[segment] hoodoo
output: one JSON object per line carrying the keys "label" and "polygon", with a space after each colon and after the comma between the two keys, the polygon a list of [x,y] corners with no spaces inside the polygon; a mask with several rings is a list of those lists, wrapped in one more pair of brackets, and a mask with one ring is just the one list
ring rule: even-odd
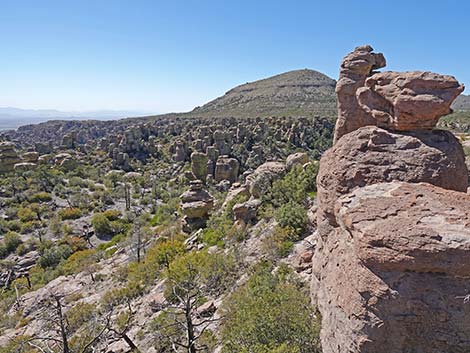
{"label": "hoodoo", "polygon": [[468,259],[470,255],[470,195],[465,193],[468,185],[468,173],[461,144],[450,132],[433,129],[440,117],[450,112],[450,104],[464,88],[453,77],[425,72],[391,73],[372,73],[386,64],[382,54],[374,54],[370,45],[356,48],[344,59],[336,91],[339,104],[334,146],[323,155],[317,180],[318,192],[318,242],[313,259],[313,287],[314,298],[322,317],[321,339],[324,353],[365,352],[369,353],[440,352],[464,353],[470,351],[470,306],[462,299],[469,294],[470,272]]}

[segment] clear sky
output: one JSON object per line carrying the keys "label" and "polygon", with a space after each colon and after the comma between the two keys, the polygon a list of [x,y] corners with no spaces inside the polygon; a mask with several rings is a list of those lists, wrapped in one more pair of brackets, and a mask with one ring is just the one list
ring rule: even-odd
{"label": "clear sky", "polygon": [[357,45],[368,43],[385,54],[391,70],[429,70],[453,75],[470,87],[470,0],[345,1],[325,0],[286,1],[228,0],[210,1],[148,0],[0,0],[0,105],[24,108],[51,108],[67,110],[124,109],[156,112],[185,111],[210,100],[236,85],[293,69],[312,68],[336,78],[340,59]]}

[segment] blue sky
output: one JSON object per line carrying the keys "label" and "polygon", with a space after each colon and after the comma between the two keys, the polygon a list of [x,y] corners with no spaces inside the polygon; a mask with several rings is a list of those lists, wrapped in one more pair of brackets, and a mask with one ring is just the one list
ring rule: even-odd
{"label": "blue sky", "polygon": [[470,85],[470,0],[347,1],[254,1],[228,1],[64,0],[0,0],[0,106],[12,106],[24,108],[53,108],[65,110],[126,109],[153,112],[185,111],[210,100],[236,85],[293,69],[312,68],[336,78],[340,59],[355,46],[368,43],[386,55],[389,70],[428,70],[455,75],[460,81]]}

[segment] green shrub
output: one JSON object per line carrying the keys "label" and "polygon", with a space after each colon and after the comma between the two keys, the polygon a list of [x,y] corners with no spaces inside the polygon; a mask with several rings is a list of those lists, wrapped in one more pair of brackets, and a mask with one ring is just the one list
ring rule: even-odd
{"label": "green shrub", "polygon": [[91,220],[91,224],[98,235],[113,235],[121,232],[125,233],[130,227],[130,224],[126,223],[130,220],[126,220],[121,217],[121,213],[117,210],[108,210],[101,213],[96,213],[92,216]]}
{"label": "green shrub", "polygon": [[75,332],[83,325],[93,318],[94,314],[97,312],[97,308],[95,304],[87,303],[83,302],[79,302],[74,306],[67,311],[65,315],[68,325],[67,329],[71,332]]}
{"label": "green shrub", "polygon": [[18,234],[13,232],[8,232],[3,238],[3,239],[0,243],[0,259],[2,259],[6,257],[10,254],[16,251],[16,250],[22,243],[22,242]]}
{"label": "green shrub", "polygon": [[175,213],[178,209],[179,198],[177,203],[171,199],[170,202],[156,206],[155,215],[151,218],[150,223],[151,226],[166,225],[171,222],[175,222]]}
{"label": "green shrub", "polygon": [[15,251],[22,242],[20,236],[16,233],[12,232],[8,232],[4,237],[3,239],[3,243],[6,249],[9,253],[15,252]]}
{"label": "green shrub", "polygon": [[297,236],[289,229],[278,226],[274,229],[273,233],[266,237],[263,242],[263,250],[272,260],[276,260],[280,258],[286,257],[292,251],[294,244],[293,238],[294,240]]}
{"label": "green shrub", "polygon": [[72,247],[67,244],[62,244],[60,245],[53,245],[52,247],[44,249],[42,253],[37,262],[39,266],[45,269],[48,268],[54,268],[63,260],[68,258],[72,253]]}
{"label": "green shrub", "polygon": [[202,286],[207,293],[215,296],[219,295],[234,283],[236,276],[237,268],[235,260],[233,257],[227,254],[213,253],[204,250],[196,252],[189,252],[181,256],[175,258],[170,264],[168,268],[165,272],[165,276],[168,280],[168,285],[165,292],[165,296],[170,300],[173,296],[173,290],[178,291],[181,284],[184,286],[196,281],[195,286]]}
{"label": "green shrub", "polygon": [[75,252],[66,259],[66,261],[61,264],[61,269],[64,274],[68,275],[80,272],[86,270],[92,270],[95,266],[95,264],[99,261],[100,257],[95,249],[86,249],[84,250],[80,250]]}
{"label": "green shrub", "polygon": [[38,351],[36,350],[31,348],[31,349],[25,347],[29,347],[27,343],[31,338],[30,336],[25,336],[22,335],[11,338],[4,346],[0,347],[0,353],[11,353],[15,352],[28,353],[34,353]]}
{"label": "green shrub", "polygon": [[138,282],[147,285],[151,284],[157,277],[163,268],[167,268],[172,261],[178,256],[184,254],[185,250],[185,246],[183,242],[178,240],[164,240],[156,243],[148,249],[142,262],[138,263],[131,263],[128,268],[127,280],[131,282]]}
{"label": "green shrub", "polygon": [[311,306],[308,291],[303,288],[291,277],[284,273],[272,274],[272,266],[268,263],[263,263],[257,268],[246,284],[235,291],[227,300],[222,327],[223,353],[294,353],[321,353],[319,341],[319,325],[314,310]]}
{"label": "green shrub", "polygon": [[35,212],[30,208],[23,208],[18,211],[17,215],[21,222],[27,222],[35,220],[37,220],[37,213]]}
{"label": "green shrub", "polygon": [[121,213],[119,210],[115,210],[111,209],[103,212],[103,215],[110,221],[115,221],[121,218]]}
{"label": "green shrub", "polygon": [[59,210],[58,214],[61,219],[64,220],[72,220],[80,218],[82,215],[82,213],[80,209],[76,208],[67,208]]}
{"label": "green shrub", "polygon": [[34,220],[36,221],[29,221],[21,224],[20,231],[21,234],[26,234],[30,233],[36,229],[38,229],[42,227],[43,225],[40,221]]}
{"label": "green shrub", "polygon": [[49,202],[52,200],[52,196],[50,193],[46,192],[38,192],[40,193],[33,194],[29,199],[29,201],[34,203],[41,202]]}
{"label": "green shrub", "polygon": [[286,204],[282,205],[279,209],[276,214],[276,219],[281,227],[291,230],[294,236],[291,240],[295,241],[299,240],[299,238],[305,231],[308,223],[308,219],[307,212],[304,206],[297,204],[291,201]]}
{"label": "green shrub", "polygon": [[308,165],[305,169],[299,166],[294,168],[281,179],[273,182],[272,186],[263,197],[263,203],[274,206],[276,208],[280,207],[285,204],[292,202],[302,205],[305,205],[308,196],[312,196],[316,190],[316,176],[318,171],[318,167],[316,163],[313,163]]}
{"label": "green shrub", "polygon": [[103,251],[108,249],[118,244],[123,241],[126,237],[125,234],[121,233],[114,236],[113,237],[109,242],[99,244],[97,248],[99,250]]}
{"label": "green shrub", "polygon": [[127,303],[131,300],[140,296],[144,293],[144,285],[137,283],[133,282],[128,284],[128,285],[124,287],[116,288],[111,289],[104,294],[102,298],[102,304],[107,308],[112,308],[118,305]]}
{"label": "green shrub", "polygon": [[110,235],[114,234],[114,229],[113,229],[111,221],[102,213],[98,213],[93,215],[91,219],[91,224],[95,231],[97,235]]}

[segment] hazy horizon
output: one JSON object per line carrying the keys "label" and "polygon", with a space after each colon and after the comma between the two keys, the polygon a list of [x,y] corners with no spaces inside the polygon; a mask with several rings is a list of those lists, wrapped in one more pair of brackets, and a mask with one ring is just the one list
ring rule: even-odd
{"label": "hazy horizon", "polygon": [[252,2],[244,0],[232,3],[213,1],[133,1],[115,0],[68,2],[57,0],[34,1],[30,0],[2,1],[0,17],[0,32],[2,36],[0,107],[9,107],[79,111],[108,109],[149,111],[161,113],[187,111],[225,93],[229,89],[240,84],[295,69],[310,68],[337,79],[340,59],[357,45],[371,44],[376,51],[385,53],[388,63],[387,70],[426,70],[453,75],[460,81],[470,83],[470,73],[466,64],[470,57],[470,48],[465,45],[470,35],[466,17],[470,9],[470,3],[462,0],[415,2],[401,0],[382,4],[379,10],[373,0],[366,0],[359,4],[348,1],[315,2],[303,0],[297,2],[267,1]]}

